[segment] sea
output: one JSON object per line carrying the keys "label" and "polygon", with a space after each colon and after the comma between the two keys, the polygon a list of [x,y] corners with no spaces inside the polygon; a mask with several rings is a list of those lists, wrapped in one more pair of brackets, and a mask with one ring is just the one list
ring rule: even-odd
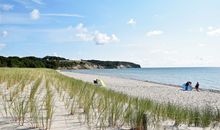
{"label": "sea", "polygon": [[186,67],[187,68],[181,67],[183,68],[177,67],[179,68],[135,68],[115,69],[102,69],[82,70],[65,70],[67,71],[80,73],[89,74],[96,74],[101,75],[118,77],[132,79],[138,80],[147,81],[165,84],[176,85],[181,85],[188,81],[190,81],[193,83],[193,87],[198,81],[199,83],[201,88],[215,90],[220,90],[220,67],[192,67],[194,68]]}

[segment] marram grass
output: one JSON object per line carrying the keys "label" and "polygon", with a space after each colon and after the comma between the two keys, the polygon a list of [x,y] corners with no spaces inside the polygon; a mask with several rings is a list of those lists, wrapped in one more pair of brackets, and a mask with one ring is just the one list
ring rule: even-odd
{"label": "marram grass", "polygon": [[0,68],[0,77],[1,95],[0,99],[4,108],[1,112],[3,116],[12,117],[20,126],[27,122],[33,127],[37,127],[43,129],[50,129],[53,122],[55,94],[63,101],[66,106],[66,108],[72,116],[77,116],[81,123],[87,124],[88,126],[103,129],[108,128],[106,127],[118,128],[125,126],[132,128],[143,128],[143,115],[147,113],[147,124],[151,126],[156,126],[158,122],[166,120],[171,120],[175,121],[175,125],[184,124],[191,126],[208,127],[211,123],[220,121],[220,114],[219,110],[213,112],[209,107],[202,109],[196,109],[180,107],[170,103],[162,104],[146,99],[142,99],[133,97],[101,87],[97,87],[91,84],[78,80],[64,76],[54,70],[46,69],[38,69]]}

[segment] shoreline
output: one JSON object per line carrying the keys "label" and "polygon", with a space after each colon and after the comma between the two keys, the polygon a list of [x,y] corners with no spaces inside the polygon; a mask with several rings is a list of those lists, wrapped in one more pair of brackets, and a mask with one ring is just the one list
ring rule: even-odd
{"label": "shoreline", "polygon": [[[172,84],[169,84],[157,82],[145,80],[139,80],[142,81],[150,83],[158,84],[165,85],[170,87],[174,87],[181,88],[181,86]],[[200,88],[198,89],[201,91],[206,91],[215,93],[219,93],[220,95],[220,90],[214,89]],[[132,80],[136,80],[138,79],[134,79]],[[194,86],[193,89],[194,91]]]}
{"label": "shoreline", "polygon": [[[148,80],[143,80],[132,78],[117,76],[113,76],[101,74],[100,73],[99,76],[103,76],[112,77],[125,79],[132,80],[140,81],[150,83],[161,85],[163,85],[171,87],[181,88],[181,87],[180,85],[172,84],[165,83],[152,81]],[[213,89],[203,88],[199,88],[200,91],[206,91],[215,93],[219,93],[220,95],[220,89]],[[77,72],[66,70],[58,70],[56,71],[65,72],[77,73],[82,74],[86,74],[88,73],[83,73]],[[99,74],[88,74],[91,75],[97,75]],[[182,68],[187,68],[185,67],[179,67]],[[199,67],[195,67],[196,68],[201,68]],[[193,67],[189,67],[189,68],[193,68]],[[208,68],[210,67],[206,67],[204,68]],[[193,89],[194,91],[194,86]],[[216,68],[218,68],[217,66]]]}
{"label": "shoreline", "polygon": [[97,75],[91,74],[85,74],[73,72],[59,71],[58,72],[66,76],[92,83],[93,79],[99,79],[103,80],[106,85],[106,88],[113,90],[117,92],[120,92],[129,96],[137,97],[145,99],[145,98],[160,103],[172,103],[179,106],[191,108],[195,108],[202,109],[207,107],[207,106],[216,110],[216,108],[220,109],[220,101],[217,100],[220,98],[220,93],[218,92],[207,90],[202,90],[198,92],[194,90],[192,91],[182,91],[180,87],[169,85],[162,84],[151,82],[141,81],[132,79],[128,79],[110,76]]}

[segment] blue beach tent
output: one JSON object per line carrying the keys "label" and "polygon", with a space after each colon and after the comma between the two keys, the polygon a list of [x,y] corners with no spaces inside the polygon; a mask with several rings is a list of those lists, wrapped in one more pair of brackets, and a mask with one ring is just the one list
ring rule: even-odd
{"label": "blue beach tent", "polygon": [[192,91],[192,86],[186,86],[186,84],[184,84],[180,87],[185,91]]}

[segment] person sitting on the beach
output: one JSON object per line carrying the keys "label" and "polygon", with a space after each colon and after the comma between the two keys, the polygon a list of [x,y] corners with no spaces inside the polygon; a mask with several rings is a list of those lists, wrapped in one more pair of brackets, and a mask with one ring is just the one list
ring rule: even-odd
{"label": "person sitting on the beach", "polygon": [[192,82],[189,82],[188,91],[192,91],[193,87],[192,86]]}
{"label": "person sitting on the beach", "polygon": [[98,82],[96,78],[93,82],[94,84],[98,84]]}
{"label": "person sitting on the beach", "polygon": [[197,82],[195,86],[196,91],[199,91],[199,82]]}
{"label": "person sitting on the beach", "polygon": [[182,91],[183,89],[184,91],[188,89],[188,84],[190,83],[186,82],[188,83],[184,83],[181,87],[182,87]]}
{"label": "person sitting on the beach", "polygon": [[105,81],[103,81],[99,79],[95,79],[94,81],[93,79],[93,83],[98,86],[102,86],[105,87],[106,86],[104,82]]}
{"label": "person sitting on the beach", "polygon": [[186,91],[191,91],[192,89],[192,82],[188,81],[188,82],[182,85],[183,90]]}

